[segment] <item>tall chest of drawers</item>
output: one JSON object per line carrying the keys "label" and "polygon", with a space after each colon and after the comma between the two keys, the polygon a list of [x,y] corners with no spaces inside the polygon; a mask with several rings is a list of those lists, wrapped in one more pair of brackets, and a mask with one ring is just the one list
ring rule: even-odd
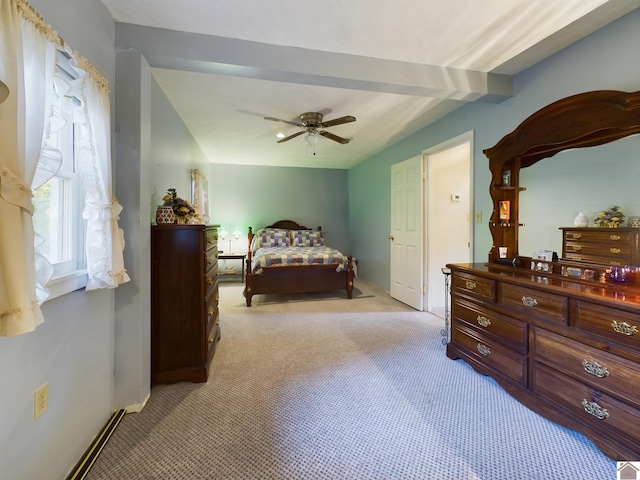
{"label": "tall chest of drawers", "polygon": [[637,287],[580,281],[513,268],[480,264],[451,265],[451,340],[447,347],[447,355],[453,359],[464,359],[479,372],[491,376],[513,396],[532,409],[552,420],[579,431],[589,438],[607,455],[618,460],[640,460],[640,320],[640,291]]}
{"label": "tall chest of drawers", "polygon": [[184,380],[203,382],[207,380],[209,365],[220,337],[218,302],[219,298],[218,286],[217,239],[217,225],[153,225],[151,240],[151,384],[170,383]]}
{"label": "tall chest of drawers", "polygon": [[561,228],[563,233],[562,252],[562,258],[573,261],[592,262],[605,265],[620,266],[640,266],[639,245],[639,239],[640,229],[634,228],[567,228]]}

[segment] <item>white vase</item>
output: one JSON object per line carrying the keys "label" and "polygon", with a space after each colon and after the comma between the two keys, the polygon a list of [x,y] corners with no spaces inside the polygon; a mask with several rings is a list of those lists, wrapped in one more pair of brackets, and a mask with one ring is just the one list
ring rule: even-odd
{"label": "white vase", "polygon": [[588,218],[584,213],[580,212],[576,217],[574,220],[574,226],[579,227],[587,227],[589,223],[589,219]]}

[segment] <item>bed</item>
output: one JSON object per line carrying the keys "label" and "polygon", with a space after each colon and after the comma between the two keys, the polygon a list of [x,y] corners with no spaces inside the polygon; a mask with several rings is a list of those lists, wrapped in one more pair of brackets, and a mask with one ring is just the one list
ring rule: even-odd
{"label": "bed", "polygon": [[244,292],[247,306],[251,306],[253,295],[262,294],[303,293],[346,289],[347,298],[352,299],[354,280],[353,258],[329,247],[324,244],[324,234],[320,227],[313,229],[298,224],[289,220],[281,220],[259,230],[255,234],[249,226],[248,240],[249,244],[246,262],[246,280]]}

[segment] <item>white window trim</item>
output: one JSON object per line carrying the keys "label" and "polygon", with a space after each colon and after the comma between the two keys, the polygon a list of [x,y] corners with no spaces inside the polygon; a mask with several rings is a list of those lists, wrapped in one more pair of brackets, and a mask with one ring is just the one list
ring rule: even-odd
{"label": "white window trim", "polygon": [[46,302],[72,292],[85,288],[88,281],[88,271],[85,269],[74,271],[53,279],[46,285],[51,295],[43,302]]}

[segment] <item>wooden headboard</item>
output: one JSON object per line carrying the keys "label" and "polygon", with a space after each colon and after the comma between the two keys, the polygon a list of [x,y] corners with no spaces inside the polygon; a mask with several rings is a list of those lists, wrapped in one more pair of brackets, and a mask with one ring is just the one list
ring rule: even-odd
{"label": "wooden headboard", "polygon": [[271,225],[264,228],[276,228],[292,230],[311,230],[308,227],[297,224],[297,222],[289,220],[280,220]]}

